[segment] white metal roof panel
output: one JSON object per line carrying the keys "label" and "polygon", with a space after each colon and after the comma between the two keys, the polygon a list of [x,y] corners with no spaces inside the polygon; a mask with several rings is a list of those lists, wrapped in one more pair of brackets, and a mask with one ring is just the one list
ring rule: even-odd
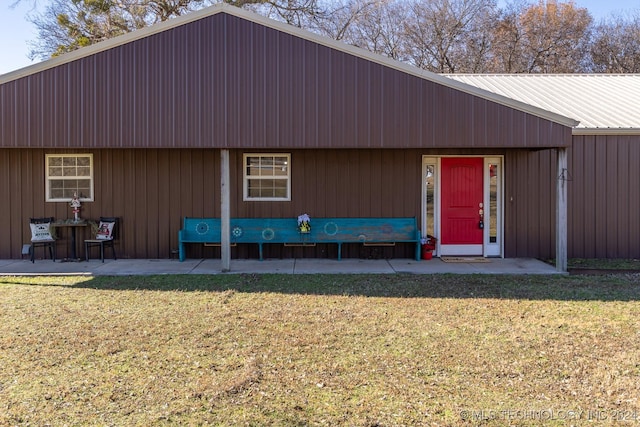
{"label": "white metal roof panel", "polygon": [[577,134],[582,130],[623,131],[640,132],[640,74],[486,74],[481,75],[465,74],[448,74],[449,78],[487,90],[576,120],[581,123],[574,128]]}

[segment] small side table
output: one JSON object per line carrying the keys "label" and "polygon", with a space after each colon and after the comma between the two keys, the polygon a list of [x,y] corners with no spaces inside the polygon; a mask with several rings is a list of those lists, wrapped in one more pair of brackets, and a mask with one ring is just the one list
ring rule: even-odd
{"label": "small side table", "polygon": [[57,228],[62,227],[69,227],[71,231],[71,258],[65,261],[81,261],[77,254],[76,231],[78,227],[85,227],[89,225],[86,220],[82,220],[76,221],[72,219],[67,220],[62,220],[56,221],[51,224],[52,226]]}

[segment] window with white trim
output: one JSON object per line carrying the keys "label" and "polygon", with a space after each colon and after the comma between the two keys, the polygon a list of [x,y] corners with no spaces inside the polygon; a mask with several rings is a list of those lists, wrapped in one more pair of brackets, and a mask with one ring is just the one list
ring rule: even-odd
{"label": "window with white trim", "polygon": [[46,156],[46,201],[51,202],[68,201],[72,199],[74,193],[77,193],[81,201],[93,201],[93,167],[92,154],[50,154]]}
{"label": "window with white trim", "polygon": [[246,201],[286,201],[290,200],[290,154],[274,153],[248,153],[243,155],[244,173],[243,172],[244,190],[243,199]]}

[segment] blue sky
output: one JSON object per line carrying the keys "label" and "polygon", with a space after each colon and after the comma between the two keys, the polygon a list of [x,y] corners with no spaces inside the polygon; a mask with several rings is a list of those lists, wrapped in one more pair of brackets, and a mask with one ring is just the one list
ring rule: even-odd
{"label": "blue sky", "polygon": [[[0,75],[35,63],[28,59],[29,46],[28,42],[37,38],[37,32],[33,25],[27,21],[27,15],[32,12],[31,8],[33,3],[31,0],[24,0],[14,8],[9,7],[15,0],[0,0]],[[578,6],[587,8],[596,20],[607,17],[612,13],[630,13],[634,11],[640,11],[640,0],[574,0]],[[505,0],[498,0],[499,5],[504,5]]]}

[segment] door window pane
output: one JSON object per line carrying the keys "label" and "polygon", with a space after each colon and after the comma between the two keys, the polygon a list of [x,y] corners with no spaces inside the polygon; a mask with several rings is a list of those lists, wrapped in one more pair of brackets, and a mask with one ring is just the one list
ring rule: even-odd
{"label": "door window pane", "polygon": [[498,230],[497,217],[498,203],[497,194],[499,178],[499,173],[500,173],[498,164],[490,164],[489,167],[489,213],[489,243],[497,243],[497,236]]}

